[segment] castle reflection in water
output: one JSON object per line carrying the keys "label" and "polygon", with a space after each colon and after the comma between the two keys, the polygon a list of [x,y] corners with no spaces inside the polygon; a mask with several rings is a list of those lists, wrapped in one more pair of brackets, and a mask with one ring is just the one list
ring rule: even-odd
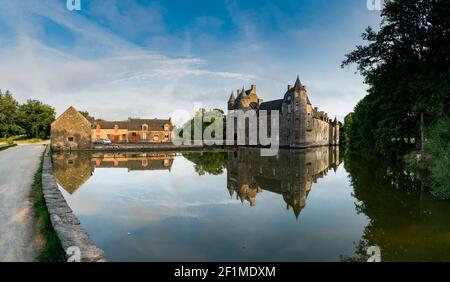
{"label": "castle reflection in water", "polygon": [[[302,150],[281,150],[277,156],[271,157],[262,157],[258,148],[240,148],[233,150],[203,153],[199,152],[181,154],[187,159],[195,163],[196,169],[200,168],[208,173],[208,166],[214,163],[214,172],[225,170],[217,170],[218,166],[227,170],[227,188],[231,196],[243,202],[248,201],[252,207],[256,204],[258,194],[265,190],[282,195],[288,209],[292,210],[297,218],[305,206],[308,194],[315,182],[327,174],[330,169],[336,170],[340,164],[339,147],[321,147]],[[73,194],[94,174],[95,168],[126,168],[129,172],[139,170],[166,170],[170,171],[175,158],[182,156],[176,153],[82,153],[54,153],[53,158],[53,164],[54,176],[59,185],[69,193]],[[219,159],[216,154],[222,154]]]}
{"label": "castle reflection in water", "polygon": [[228,175],[227,179],[230,195],[236,192],[236,197],[242,201],[247,200],[251,206],[255,206],[257,195],[263,191],[268,191],[282,195],[288,209],[292,209],[297,218],[306,204],[306,199],[311,188],[314,183],[328,173],[329,169],[336,170],[340,163],[339,156],[339,148],[333,147],[322,147],[313,149],[301,150],[281,150],[277,156],[273,157],[261,157],[259,149],[241,148],[236,151],[228,153],[228,163],[227,167]]}

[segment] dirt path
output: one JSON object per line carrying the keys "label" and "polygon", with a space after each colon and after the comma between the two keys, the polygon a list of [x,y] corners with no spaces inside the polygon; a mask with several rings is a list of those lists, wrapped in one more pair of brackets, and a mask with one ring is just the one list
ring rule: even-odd
{"label": "dirt path", "polygon": [[20,145],[0,152],[0,262],[5,261],[34,261],[37,255],[38,247],[35,224],[30,196],[34,175],[39,165],[41,156],[45,148],[42,144],[34,144],[32,145]]}

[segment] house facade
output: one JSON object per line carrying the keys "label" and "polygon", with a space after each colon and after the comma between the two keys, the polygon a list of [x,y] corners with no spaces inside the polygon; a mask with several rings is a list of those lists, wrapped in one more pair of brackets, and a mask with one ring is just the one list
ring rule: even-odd
{"label": "house facade", "polygon": [[[252,85],[249,90],[242,89],[236,91],[236,97],[233,92],[228,101],[228,109],[229,113],[238,110],[246,111],[253,110],[258,114],[263,110],[267,111],[269,120],[272,111],[278,111],[279,115],[279,139],[280,145],[284,147],[305,148],[319,146],[330,146],[339,145],[339,137],[340,123],[336,118],[333,120],[329,118],[327,112],[319,111],[317,107],[313,107],[307,93],[306,86],[302,85],[298,77],[294,85],[288,85],[287,90],[282,99],[265,102],[257,96],[256,85]],[[235,135],[238,134],[237,126],[235,126]],[[270,120],[267,127],[270,133]]]}
{"label": "house facade", "polygon": [[130,118],[125,121],[104,121],[94,122],[92,133],[92,140],[108,139],[115,143],[138,143],[142,142],[153,143],[165,143],[172,142],[172,137],[171,133],[173,129],[173,126],[170,119],[136,119]]}
{"label": "house facade", "polygon": [[146,119],[130,118],[124,121],[97,121],[91,117],[85,117],[78,112],[74,107],[70,107],[52,123],[51,130],[51,146],[55,149],[89,149],[95,141],[102,139],[106,139],[110,140],[114,143],[172,143],[172,133],[173,127],[171,119]]}

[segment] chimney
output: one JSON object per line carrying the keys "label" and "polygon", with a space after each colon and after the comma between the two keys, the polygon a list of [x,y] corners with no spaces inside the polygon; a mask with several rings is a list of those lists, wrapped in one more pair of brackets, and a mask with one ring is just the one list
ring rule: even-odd
{"label": "chimney", "polygon": [[256,93],[256,85],[252,84],[254,85],[251,85],[251,92]]}
{"label": "chimney", "polygon": [[240,94],[240,91],[242,90],[238,89],[237,90],[237,96],[241,95]]}
{"label": "chimney", "polygon": [[288,85],[287,88],[288,92],[289,91],[292,89],[292,85]]}

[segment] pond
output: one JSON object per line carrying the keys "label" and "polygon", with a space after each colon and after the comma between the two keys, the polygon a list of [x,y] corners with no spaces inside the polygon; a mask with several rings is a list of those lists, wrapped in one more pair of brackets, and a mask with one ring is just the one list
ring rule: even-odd
{"label": "pond", "polygon": [[325,147],[305,150],[281,150],[275,157],[262,157],[258,148],[245,148],[198,152],[116,153],[57,153],[53,155],[54,175],[65,198],[91,237],[105,253],[108,261],[366,261],[369,257],[366,252],[368,246],[380,246],[382,261],[450,261],[450,203],[433,200],[419,183],[398,164],[370,157],[340,155],[339,148]]}

